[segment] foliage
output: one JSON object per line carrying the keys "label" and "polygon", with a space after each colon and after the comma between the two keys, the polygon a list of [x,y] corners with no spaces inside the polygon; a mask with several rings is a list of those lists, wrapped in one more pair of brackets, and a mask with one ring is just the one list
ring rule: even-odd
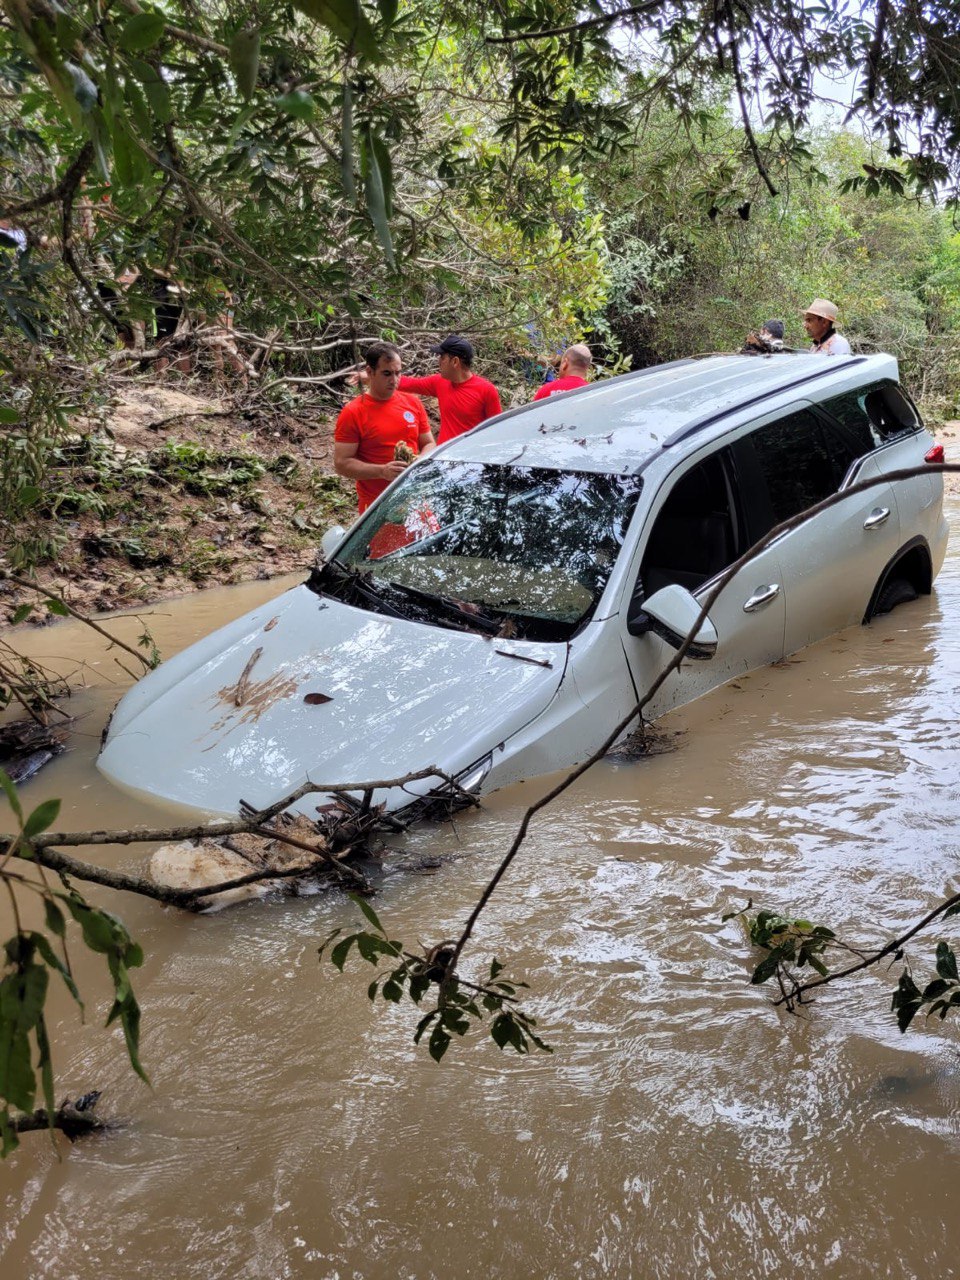
{"label": "foliage", "polygon": [[[15,1114],[32,1112],[39,1090],[48,1117],[55,1115],[53,1062],[45,1015],[51,973],[59,976],[82,1013],[84,1004],[73,978],[67,945],[67,916],[79,926],[84,946],[105,958],[115,995],[105,1025],[120,1022],[131,1067],[147,1082],[139,1056],[140,1010],[131,985],[130,970],[143,964],[143,953],[117,917],[91,905],[64,879],[62,889],[53,889],[42,876],[34,880],[17,868],[17,860],[33,861],[32,839],[51,826],[60,811],[60,800],[47,800],[25,815],[14,785],[1,770],[0,780],[19,830],[0,859],[0,876],[11,899],[16,925],[16,933],[4,944],[0,1002],[0,1159],[18,1147]],[[17,893],[32,893],[42,901],[45,924],[43,931],[22,928]]]}
{"label": "foliage", "polygon": [[373,928],[341,936],[342,929],[335,930],[318,949],[321,960],[329,948],[329,961],[342,973],[352,947],[375,968],[382,962],[397,962],[387,975],[373,979],[368,988],[368,997],[373,1003],[379,994],[386,1003],[400,1004],[405,996],[419,1007],[428,994],[436,1001],[420,1018],[413,1039],[418,1044],[430,1032],[427,1043],[430,1056],[439,1063],[456,1035],[463,1038],[472,1027],[483,1025],[489,1016],[488,1033],[501,1050],[509,1046],[522,1055],[534,1047],[546,1053],[553,1050],[535,1033],[536,1020],[517,1005],[517,991],[528,984],[502,977],[505,967],[494,958],[486,980],[477,984],[460,977],[453,969],[454,953],[451,944],[443,944],[421,953],[406,951],[402,942],[390,940],[371,904],[351,893],[351,897]]}
{"label": "foliage", "polygon": [[[750,943],[767,953],[752,971],[751,983],[760,985],[775,979],[781,993],[776,1003],[783,1003],[790,1012],[808,1001],[810,992],[820,986],[886,960],[899,961],[905,959],[905,942],[931,923],[960,914],[960,896],[954,895],[943,902],[904,935],[869,955],[843,941],[830,928],[765,909],[751,917],[752,901],[741,910],[724,914],[723,921],[739,918],[746,929]],[[946,941],[939,940],[935,952],[936,976],[920,989],[908,965],[902,970],[892,997],[891,1007],[901,1032],[905,1032],[921,1009],[927,1006],[927,1017],[936,1014],[944,1021],[950,1011],[960,1008],[960,975],[954,950]],[[842,970],[830,969],[825,960],[830,950],[858,957],[856,963]],[[807,965],[820,977],[807,980],[801,972]]]}

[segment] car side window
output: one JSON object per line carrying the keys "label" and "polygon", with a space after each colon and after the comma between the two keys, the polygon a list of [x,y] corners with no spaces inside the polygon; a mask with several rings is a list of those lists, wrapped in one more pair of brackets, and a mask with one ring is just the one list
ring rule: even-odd
{"label": "car side window", "polygon": [[726,451],[720,451],[693,467],[677,480],[658,513],[649,534],[641,563],[639,585],[645,597],[670,584],[678,584],[693,591],[732,562],[739,553],[741,539],[739,514],[733,498],[729,467],[725,463]]}
{"label": "car side window", "polygon": [[[809,411],[799,411],[760,428],[747,437],[770,500],[769,528],[815,504],[834,492],[838,486],[837,462],[828,449],[818,421]],[[767,530],[754,528],[753,532],[758,536]]]}
{"label": "car side window", "polygon": [[847,392],[823,402],[819,407],[864,442],[863,452],[869,452],[890,440],[916,431],[922,425],[915,408],[898,384],[885,380],[854,391]]}

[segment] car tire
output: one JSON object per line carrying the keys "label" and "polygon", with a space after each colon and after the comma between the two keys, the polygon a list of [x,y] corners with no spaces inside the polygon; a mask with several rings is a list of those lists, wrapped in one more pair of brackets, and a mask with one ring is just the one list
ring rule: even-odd
{"label": "car tire", "polygon": [[917,599],[919,593],[912,583],[906,578],[894,576],[886,582],[879,593],[871,616],[874,617],[891,612],[897,606]]}

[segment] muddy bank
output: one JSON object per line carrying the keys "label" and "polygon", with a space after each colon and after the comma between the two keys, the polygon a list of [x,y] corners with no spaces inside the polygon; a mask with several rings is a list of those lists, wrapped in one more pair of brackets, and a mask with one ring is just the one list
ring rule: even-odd
{"label": "muddy bank", "polygon": [[[356,511],[354,490],[332,472],[332,419],[313,410],[292,412],[261,404],[249,409],[227,397],[206,396],[161,385],[135,385],[119,383],[100,420],[82,421],[75,437],[63,445],[42,497],[55,539],[51,560],[36,572],[39,582],[80,610],[95,612],[126,608],[206,587],[271,577],[309,567],[323,531],[333,522],[349,523]],[[17,606],[33,597],[10,583],[0,583],[0,626],[10,621]]]}

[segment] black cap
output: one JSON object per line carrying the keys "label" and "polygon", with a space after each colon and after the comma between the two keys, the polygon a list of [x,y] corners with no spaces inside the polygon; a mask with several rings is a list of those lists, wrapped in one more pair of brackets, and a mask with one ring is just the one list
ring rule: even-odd
{"label": "black cap", "polygon": [[764,322],[763,329],[767,331],[774,340],[782,340],[784,336],[784,324],[782,320],[776,319],[770,319]]}
{"label": "black cap", "polygon": [[449,335],[440,343],[430,348],[431,353],[436,355],[445,354],[458,357],[467,365],[471,364],[474,357],[474,348],[468,340],[458,335]]}

